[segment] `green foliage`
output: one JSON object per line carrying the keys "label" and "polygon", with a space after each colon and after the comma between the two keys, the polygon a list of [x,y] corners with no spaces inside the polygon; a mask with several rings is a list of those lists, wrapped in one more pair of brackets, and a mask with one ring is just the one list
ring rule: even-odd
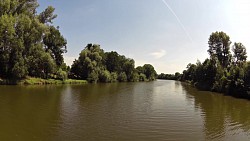
{"label": "green foliage", "polygon": [[135,63],[133,59],[127,59],[124,64],[123,67],[124,72],[126,73],[127,79],[129,81],[133,81],[132,74],[133,76],[133,72],[135,68],[134,67],[134,63]]}
{"label": "green foliage", "polygon": [[55,70],[56,66],[54,61],[50,55],[50,53],[46,53],[44,49],[40,46],[34,46],[30,48],[30,54],[34,54],[33,55],[28,57],[29,63],[30,64],[28,68],[30,76],[44,78],[48,78],[49,74],[51,74],[55,72]]}
{"label": "green foliage", "polygon": [[[100,48],[100,45],[94,44],[88,44],[81,52],[78,59],[74,61],[71,67],[70,73],[69,74],[70,78],[81,79],[86,79],[90,82],[117,82],[115,81],[125,82],[129,81],[130,82],[136,82],[142,80],[142,81],[149,80],[155,80],[156,74],[156,72],[151,64],[147,64],[142,67],[137,67],[138,69],[142,68],[143,71],[135,69],[135,64],[134,60],[118,54],[118,53],[113,51],[109,52],[103,52],[105,51]],[[140,75],[142,75],[143,74],[147,74],[147,76],[144,80],[144,78],[140,79]]]}
{"label": "green foliage", "polygon": [[157,79],[161,79],[170,80],[180,80],[182,76],[183,75],[178,72],[174,73],[176,74],[166,74],[162,73],[157,76]]}
{"label": "green foliage", "polygon": [[68,79],[68,75],[66,71],[64,71],[60,68],[56,73],[57,79],[64,81],[64,80]]}
{"label": "green foliage", "polygon": [[[128,58],[113,51],[109,52],[104,52],[100,47],[100,45],[94,44],[89,44],[83,49],[79,55],[79,58],[74,61],[70,69],[64,62],[63,54],[66,53],[67,43],[66,39],[61,34],[58,27],[53,26],[53,20],[58,16],[54,14],[55,8],[49,6],[42,12],[38,14],[36,10],[39,4],[38,4],[37,0],[1,0],[0,5],[0,77],[4,79],[23,79],[27,77],[37,77],[45,79],[53,78],[62,80],[66,80],[69,74],[69,78],[82,79],[87,80],[94,83],[99,82],[114,82],[119,81],[123,82],[130,81],[132,82],[149,80],[154,80],[156,76],[156,73],[152,65],[147,64],[135,70],[135,63],[133,59]],[[145,73],[146,78],[143,77]]]}
{"label": "green foliage", "polygon": [[155,71],[153,66],[150,64],[146,64],[143,66],[144,74],[145,74],[147,79],[151,81],[151,80],[155,80],[157,75],[156,71]]}
{"label": "green foliage", "polygon": [[194,84],[199,88],[224,93],[238,97],[250,98],[250,62],[246,62],[247,57],[246,52],[246,48],[240,43],[234,43],[232,48],[233,54],[233,59],[230,50],[230,43],[231,45],[230,37],[223,32],[216,32],[211,34],[209,40],[208,45],[209,43],[209,48],[208,52],[210,55],[210,59],[207,59],[202,63],[198,61],[196,64],[190,64],[187,66],[187,70],[184,70],[182,76],[182,80],[186,81],[190,81]]}
{"label": "green foliage", "polygon": [[100,83],[101,82],[105,82],[106,83],[111,82],[111,75],[109,71],[108,70],[105,70],[101,71],[101,72],[99,76]]}
{"label": "green foliage", "polygon": [[231,64],[231,60],[230,45],[231,43],[230,38],[226,33],[222,32],[213,32],[210,36],[208,41],[209,47],[208,52],[212,60],[213,59],[218,59],[218,60],[224,69],[226,67]]}
{"label": "green foliage", "polygon": [[85,80],[76,80],[68,79],[64,80],[50,79],[46,79],[38,78],[28,77],[28,78],[21,80],[23,81],[18,82],[18,84],[33,85],[38,85],[53,84],[85,84],[88,82]]}
{"label": "green foliage", "polygon": [[244,45],[241,43],[234,43],[234,45],[232,49],[234,53],[234,56],[233,56],[235,60],[235,62],[237,65],[241,64],[246,61],[247,57],[246,49]]}
{"label": "green foliage", "polygon": [[244,79],[245,85],[248,87],[250,87],[250,62],[246,62],[244,70],[244,77],[245,75]]}
{"label": "green foliage", "polygon": [[99,79],[95,80],[92,80],[93,76],[97,76],[93,78],[99,77],[100,71],[101,70],[105,68],[102,63],[102,56],[104,53],[104,52],[101,48],[100,50],[100,45],[95,45],[97,44],[91,45],[93,44],[89,44],[84,48],[86,49],[82,50],[77,61],[76,59],[73,63],[71,69],[72,67],[70,74],[71,72],[71,77],[73,78],[86,80],[91,78],[91,81],[96,81]]}
{"label": "green foliage", "polygon": [[[47,23],[52,23],[52,20],[57,16],[53,14],[55,9],[50,6],[43,12],[41,14],[37,14],[36,8],[39,6],[37,0],[2,0],[0,3],[0,77],[8,79],[21,79],[26,77],[29,75],[35,77],[48,78],[51,74],[55,73],[58,68],[59,70],[63,63],[63,59],[62,55],[66,50],[66,41],[60,33],[59,29]],[[57,64],[57,67],[54,65]]]}
{"label": "green foliage", "polygon": [[39,19],[41,23],[52,23],[52,20],[56,18],[57,16],[58,15],[54,15],[55,8],[54,8],[51,6],[50,6],[46,8],[43,12],[38,15],[38,19]]}
{"label": "green foliage", "polygon": [[215,80],[211,89],[212,91],[221,92],[225,92],[225,87],[227,84],[227,76],[225,76],[225,75],[227,71],[228,70],[223,69],[223,67],[219,65],[218,65],[216,69],[216,71]]}
{"label": "green foliage", "polygon": [[127,76],[125,72],[121,72],[118,76],[118,81],[121,82],[126,82],[127,80]]}
{"label": "green foliage", "polygon": [[144,68],[142,66],[138,66],[137,68],[136,66],[136,72],[137,70],[138,74],[144,73]]}
{"label": "green foliage", "polygon": [[184,80],[195,81],[196,79],[196,70],[197,66],[194,64],[189,63],[187,66],[187,70],[182,72],[184,73],[183,74],[182,79]]}
{"label": "green foliage", "polygon": [[147,81],[146,75],[142,73],[139,75],[139,81]]}
{"label": "green foliage", "polygon": [[117,80],[118,76],[116,72],[113,72],[110,74],[111,80],[109,81],[113,82],[117,82]]}
{"label": "green foliage", "polygon": [[98,79],[98,74],[94,71],[92,72],[88,75],[87,81],[88,79],[88,82],[93,83],[97,83],[97,82],[99,78]]}
{"label": "green foliage", "polygon": [[139,80],[139,74],[137,72],[133,72],[131,78],[130,82],[131,81],[132,82],[138,82]]}
{"label": "green foliage", "polygon": [[63,63],[64,62],[63,55],[66,51],[66,46],[67,42],[65,38],[61,35],[60,31],[53,26],[50,26],[49,28],[49,32],[47,33],[43,39],[43,40],[45,47],[46,52],[50,52],[51,54],[51,55],[55,61],[57,66],[60,67]]}
{"label": "green foliage", "polygon": [[105,62],[107,70],[111,72],[111,71],[116,72],[121,72],[122,70],[122,64],[123,66],[122,62],[125,57],[123,57],[116,52],[112,51],[111,52],[107,52],[105,53],[106,57]]}

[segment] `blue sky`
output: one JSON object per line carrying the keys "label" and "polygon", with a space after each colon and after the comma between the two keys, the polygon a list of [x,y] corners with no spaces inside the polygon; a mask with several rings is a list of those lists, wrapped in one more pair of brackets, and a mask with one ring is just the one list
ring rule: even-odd
{"label": "blue sky", "polygon": [[78,58],[80,51],[89,43],[95,43],[100,44],[105,51],[117,51],[118,53],[134,59],[137,66],[149,63],[153,65],[158,73],[169,73],[182,72],[186,67],[188,63],[196,63],[197,59],[202,61],[209,56],[207,52],[208,46],[207,44],[210,33],[217,31],[224,31],[230,36],[232,42],[242,42],[250,53],[250,0],[208,0],[206,1],[196,0],[109,0],[38,0],[40,5],[38,13],[50,5],[56,8],[55,12],[58,16],[54,21],[54,25],[60,26],[60,30],[68,43],[68,52],[64,55],[66,64],[70,65],[75,58]]}

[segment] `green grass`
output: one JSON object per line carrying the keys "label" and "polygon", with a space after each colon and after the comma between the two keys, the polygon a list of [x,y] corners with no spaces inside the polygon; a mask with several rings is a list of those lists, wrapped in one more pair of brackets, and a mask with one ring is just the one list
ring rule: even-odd
{"label": "green grass", "polygon": [[62,81],[64,80],[49,79],[45,79],[30,77],[27,78],[19,81],[15,84],[22,85],[40,85],[55,84],[85,84],[88,82],[85,80],[79,80],[69,79]]}

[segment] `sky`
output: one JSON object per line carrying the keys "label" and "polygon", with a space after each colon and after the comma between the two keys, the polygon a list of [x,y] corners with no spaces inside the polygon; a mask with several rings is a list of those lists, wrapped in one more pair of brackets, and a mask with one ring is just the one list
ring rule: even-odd
{"label": "sky", "polygon": [[58,17],[54,21],[52,25],[59,26],[62,34],[67,40],[67,48],[68,52],[64,54],[64,58],[67,65],[71,65],[74,60],[79,57],[79,53],[89,43],[100,44],[102,49],[106,51],[116,51],[120,54],[135,60],[135,66],[147,64],[152,64],[158,73],[169,73],[182,72],[186,67],[188,63],[196,63],[198,60],[203,61],[210,56],[207,54],[208,46],[208,39],[212,32],[218,31],[222,31],[229,35],[232,42],[241,42],[247,49],[248,54],[250,54],[250,1],[248,0],[156,0],[38,0],[39,4],[38,13],[45,9],[49,5],[53,6]]}

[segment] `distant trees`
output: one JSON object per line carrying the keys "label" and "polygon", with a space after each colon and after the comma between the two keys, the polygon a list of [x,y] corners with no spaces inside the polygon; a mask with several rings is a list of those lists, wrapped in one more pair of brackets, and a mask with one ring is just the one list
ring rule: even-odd
{"label": "distant trees", "polygon": [[[199,88],[219,92],[221,92],[239,97],[250,98],[249,92],[250,88],[250,67],[250,63],[246,61],[247,57],[246,53],[246,49],[242,43],[236,43],[231,47],[230,44],[231,44],[230,37],[226,33],[222,32],[215,32],[211,34],[208,42],[209,46],[208,52],[211,58],[205,60],[202,64],[199,60],[196,64],[189,64],[186,70],[184,70],[180,80],[187,80],[191,82]],[[230,47],[232,49],[233,55],[231,54]]]}
{"label": "distant trees", "polygon": [[156,75],[156,71],[155,71],[153,66],[149,64],[146,64],[142,67],[137,67],[142,69],[140,70],[136,69],[134,64],[135,64],[134,60],[118,54],[118,53],[113,51],[109,52],[103,52],[105,51],[100,48],[100,45],[94,44],[88,44],[82,51],[79,55],[79,58],[73,62],[70,73],[70,77],[72,78],[79,79],[86,79],[90,82],[117,82],[115,81],[124,82],[128,82],[126,81],[133,82],[142,81],[155,80]]}
{"label": "distant trees", "polygon": [[182,75],[183,74],[181,74],[178,72],[174,73],[176,74],[166,74],[162,73],[157,76],[157,79],[161,79],[170,80],[180,80],[180,79]]}
{"label": "distant trees", "polygon": [[38,15],[36,9],[38,6],[37,0],[2,0],[0,3],[0,77],[8,79],[19,79],[24,78],[29,75],[30,76],[45,78],[56,77],[56,71],[60,69],[63,63],[64,63],[62,55],[66,50],[66,40],[60,33],[59,29],[50,24],[52,24],[52,20],[57,16],[53,14],[54,12],[54,8],[50,6]]}

